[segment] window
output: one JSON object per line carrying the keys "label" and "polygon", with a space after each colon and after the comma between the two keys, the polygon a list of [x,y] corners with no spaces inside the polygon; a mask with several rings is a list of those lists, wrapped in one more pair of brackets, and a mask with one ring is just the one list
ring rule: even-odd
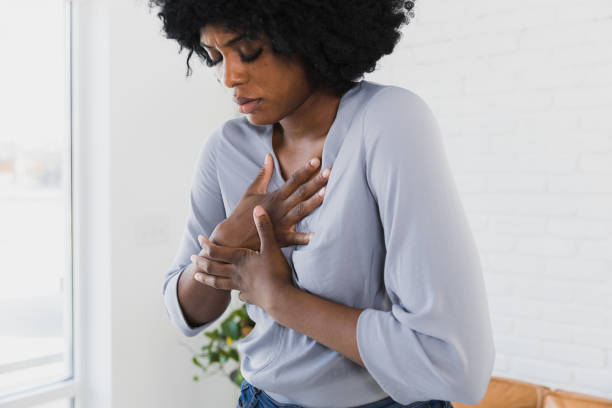
{"label": "window", "polygon": [[[0,48],[2,52],[0,83],[0,109],[2,116],[0,123],[0,273],[3,283],[0,288],[0,408],[7,401],[32,399],[31,407],[70,407],[75,388],[68,384],[74,375],[73,350],[72,242],[72,184],[70,68],[70,20],[71,6],[69,0],[21,0],[17,1],[2,1],[3,21],[0,25]],[[46,387],[53,387],[47,399],[41,393]]]}
{"label": "window", "polygon": [[60,400],[58,401],[54,401],[31,407],[33,408],[71,408],[72,406],[72,401],[70,400]]}

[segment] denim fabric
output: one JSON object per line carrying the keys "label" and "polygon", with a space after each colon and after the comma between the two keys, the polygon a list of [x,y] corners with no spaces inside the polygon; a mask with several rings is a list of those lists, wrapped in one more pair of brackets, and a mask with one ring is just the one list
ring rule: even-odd
{"label": "denim fabric", "polygon": [[[237,408],[275,408],[279,407],[294,408],[306,408],[299,405],[279,403],[273,399],[262,390],[256,387],[244,380],[241,386],[241,392],[238,403]],[[454,408],[450,401],[435,400],[415,402],[408,405],[402,405],[396,402],[390,397],[388,398],[352,408]]]}

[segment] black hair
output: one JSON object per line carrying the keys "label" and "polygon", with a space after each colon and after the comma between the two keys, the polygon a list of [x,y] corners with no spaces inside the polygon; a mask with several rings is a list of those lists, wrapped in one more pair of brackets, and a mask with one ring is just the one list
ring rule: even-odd
{"label": "black hair", "polygon": [[184,49],[190,50],[187,57],[187,77],[192,71],[189,61],[193,53],[209,66],[214,65],[207,52],[200,44],[200,29],[208,24],[219,25],[230,31],[244,34],[250,39],[256,39],[261,31],[270,38],[274,54],[290,58],[297,55],[304,64],[307,77],[313,87],[323,86],[339,94],[350,88],[354,80],[361,78],[365,72],[373,72],[379,59],[384,55],[391,54],[401,36],[400,28],[402,24],[408,24],[413,16],[414,1],[398,0],[175,0],[149,0],[149,8],[159,7],[158,17],[163,21],[163,30],[167,38],[176,40],[180,46],[179,53]]}

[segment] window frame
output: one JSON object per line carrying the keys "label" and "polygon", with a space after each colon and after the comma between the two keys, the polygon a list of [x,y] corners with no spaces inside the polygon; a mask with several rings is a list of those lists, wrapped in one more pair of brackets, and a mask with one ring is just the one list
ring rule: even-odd
{"label": "window frame", "polygon": [[73,63],[74,59],[73,44],[74,21],[73,0],[63,0],[65,8],[65,39],[64,43],[66,48],[65,63],[65,98],[67,106],[65,119],[67,132],[67,144],[65,148],[68,153],[68,173],[66,177],[67,187],[65,191],[67,222],[68,239],[67,258],[66,291],[67,295],[64,300],[64,315],[67,319],[67,324],[70,329],[70,335],[66,343],[67,364],[71,366],[72,375],[66,379],[0,396],[0,408],[26,408],[62,400],[67,400],[71,402],[70,406],[75,407],[80,401],[80,381],[81,351],[79,347],[81,334],[79,320],[79,312],[80,300],[79,295],[77,265],[75,256],[78,252],[74,246],[78,243],[75,239],[75,211],[74,164],[75,150],[73,126]]}

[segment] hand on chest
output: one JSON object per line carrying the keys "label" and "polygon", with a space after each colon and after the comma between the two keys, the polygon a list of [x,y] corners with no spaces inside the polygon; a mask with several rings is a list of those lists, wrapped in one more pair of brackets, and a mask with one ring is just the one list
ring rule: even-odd
{"label": "hand on chest", "polygon": [[[363,157],[357,149],[341,149],[329,167],[332,168],[322,203],[296,224],[296,232],[314,233],[308,245],[298,245],[282,248],[283,253],[294,271],[295,285],[312,293],[344,304],[356,306],[356,302],[367,298],[372,291],[377,292],[382,281],[382,261],[384,261],[384,239],[376,201],[372,195],[365,176]],[[242,195],[259,171],[259,163],[246,158],[241,162],[233,161],[228,168],[219,173],[227,214],[231,214]],[[276,191],[287,181],[281,175],[278,158],[274,157],[275,164],[274,171],[268,186],[268,192]],[[226,185],[232,188],[222,188]],[[321,170],[326,166],[319,166]]]}

